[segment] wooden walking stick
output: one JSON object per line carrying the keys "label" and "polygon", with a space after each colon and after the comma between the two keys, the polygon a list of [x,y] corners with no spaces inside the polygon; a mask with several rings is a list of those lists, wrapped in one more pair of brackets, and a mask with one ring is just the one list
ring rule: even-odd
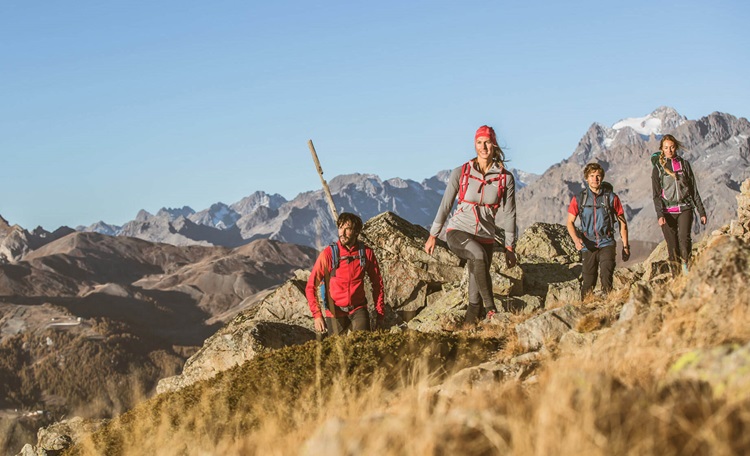
{"label": "wooden walking stick", "polygon": [[310,149],[317,171],[320,177],[325,195],[333,216],[334,224],[338,221],[338,215],[335,204],[332,197],[330,190],[326,181],[323,176],[323,171],[321,166],[315,149],[312,140],[308,140],[308,145]]}
{"label": "wooden walking stick", "polygon": [[[336,225],[338,218],[338,214],[330,190],[326,181],[323,176],[323,171],[321,166],[315,149],[312,140],[308,140],[308,144],[317,171],[320,177],[325,195],[330,209],[333,215],[334,225]],[[324,281],[321,287],[318,288],[320,301],[319,302],[320,309],[324,318],[326,316],[325,309],[328,308],[332,316],[335,316],[335,306],[332,300],[328,299],[330,292],[328,288],[329,282],[329,277],[327,273]],[[335,334],[338,334],[338,328],[334,323]]]}

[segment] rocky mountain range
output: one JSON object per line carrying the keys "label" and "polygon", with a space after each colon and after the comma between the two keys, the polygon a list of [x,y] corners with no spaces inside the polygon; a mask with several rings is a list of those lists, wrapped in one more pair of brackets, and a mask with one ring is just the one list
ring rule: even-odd
{"label": "rocky mountain range", "polygon": [[[644,117],[623,119],[610,127],[594,123],[584,135],[570,157],[552,166],[540,176],[512,169],[517,182],[519,233],[534,222],[565,223],[570,198],[583,188],[582,168],[590,161],[597,161],[604,166],[607,176],[624,203],[632,240],[646,241],[652,247],[662,236],[655,222],[650,183],[651,167],[649,155],[658,150],[658,142],[662,134],[671,133],[686,145],[684,156],[692,163],[708,214],[708,227],[695,226],[696,234],[702,229],[712,229],[728,221],[736,210],[735,197],[739,190],[739,183],[749,176],[748,159],[750,124],[746,119],[716,112],[697,120],[690,120],[668,107],[661,107]],[[259,238],[267,238],[319,248],[333,240],[335,231],[322,190],[303,192],[290,201],[277,194],[271,195],[258,191],[231,206],[220,202],[198,212],[188,207],[173,209],[162,208],[156,215],[142,211],[131,221],[120,227],[100,222],[77,230],[133,237],[178,245],[219,245],[235,247]],[[359,213],[365,220],[385,211],[390,211],[418,225],[430,226],[450,172],[446,170],[421,182],[396,178],[384,180],[373,174],[338,175],[329,182],[335,204],[339,209]]]}
{"label": "rocky mountain range", "polygon": [[[120,227],[99,222],[87,227],[77,227],[78,231],[97,232],[108,235],[131,236],[155,242],[165,242],[177,245],[218,245],[235,247],[259,238],[267,238],[319,248],[334,240],[335,228],[322,190],[301,193],[289,202],[277,194],[271,195],[258,191],[238,202],[230,205],[216,203],[207,209],[197,212],[188,207],[173,209],[163,208],[154,215],[142,210],[134,219]],[[365,220],[385,211],[390,211],[420,225],[429,225],[434,217],[434,212],[442,196],[449,171],[444,171],[419,183],[412,180],[395,178],[384,181],[374,174],[354,174],[337,176],[328,183],[338,210],[355,212]],[[513,169],[519,189],[534,181],[538,176]]]}

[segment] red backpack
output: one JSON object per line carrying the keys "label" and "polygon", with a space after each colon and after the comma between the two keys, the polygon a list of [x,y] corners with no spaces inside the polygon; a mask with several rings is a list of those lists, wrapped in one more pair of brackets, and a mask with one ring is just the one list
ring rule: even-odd
{"label": "red backpack", "polygon": [[[484,206],[496,209],[501,205],[499,203],[502,199],[506,189],[506,174],[504,168],[500,175],[487,180],[475,176],[471,174],[471,169],[473,160],[470,160],[462,166],[462,172],[459,182],[458,203],[465,203],[477,206]],[[498,181],[498,203],[494,204],[485,204],[468,201],[465,201],[466,192],[469,186],[470,179],[478,180],[481,183],[478,191],[479,193],[483,192],[485,184],[491,184],[494,182]]]}

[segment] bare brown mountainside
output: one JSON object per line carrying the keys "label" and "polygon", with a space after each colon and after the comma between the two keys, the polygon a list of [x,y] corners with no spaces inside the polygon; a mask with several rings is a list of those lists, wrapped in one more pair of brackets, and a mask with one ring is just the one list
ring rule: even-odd
{"label": "bare brown mountainside", "polygon": [[567,217],[567,207],[573,195],[579,193],[583,187],[582,169],[588,162],[599,162],[606,171],[605,180],[612,183],[624,206],[631,239],[659,243],[663,238],[657,223],[652,200],[650,155],[658,150],[661,135],[670,133],[685,144],[686,150],[679,153],[690,161],[697,179],[700,192],[708,214],[708,223],[706,227],[694,224],[694,237],[717,228],[731,220],[737,211],[736,197],[739,193],[739,183],[750,177],[750,123],[747,119],[716,112],[697,120],[688,120],[670,108],[660,108],[643,119],[661,122],[661,134],[644,135],[629,126],[610,128],[594,123],[581,140],[571,157],[549,168],[541,177],[518,192],[518,220],[520,231],[535,222],[558,223],[564,224]]}
{"label": "bare brown mountainside", "polygon": [[222,247],[182,246],[155,243],[128,237],[76,232],[47,244],[29,253],[21,260],[11,264],[0,264],[0,409],[45,409],[61,414],[75,410],[85,416],[101,416],[130,406],[134,400],[151,390],[159,378],[176,374],[184,361],[226,320],[290,277],[297,268],[310,268],[317,253],[314,249],[266,239],[257,240],[236,249]]}

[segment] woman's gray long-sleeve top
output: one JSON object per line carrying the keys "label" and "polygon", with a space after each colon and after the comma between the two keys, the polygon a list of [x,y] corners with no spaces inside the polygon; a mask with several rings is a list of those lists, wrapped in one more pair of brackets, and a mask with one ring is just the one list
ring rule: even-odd
{"label": "woman's gray long-sleeve top", "polygon": [[[505,246],[514,247],[516,239],[516,220],[515,183],[513,175],[500,164],[495,161],[485,176],[477,169],[475,160],[470,160],[470,170],[472,178],[468,179],[468,186],[463,202],[459,202],[456,210],[448,221],[447,230],[460,230],[475,235],[480,238],[494,239],[496,230],[504,230]],[[453,170],[450,176],[440,205],[430,231],[431,235],[436,236],[440,234],[458,193],[463,166],[459,166]],[[505,188],[501,198],[498,198],[498,186],[501,181],[492,180],[502,174],[505,174]]]}

